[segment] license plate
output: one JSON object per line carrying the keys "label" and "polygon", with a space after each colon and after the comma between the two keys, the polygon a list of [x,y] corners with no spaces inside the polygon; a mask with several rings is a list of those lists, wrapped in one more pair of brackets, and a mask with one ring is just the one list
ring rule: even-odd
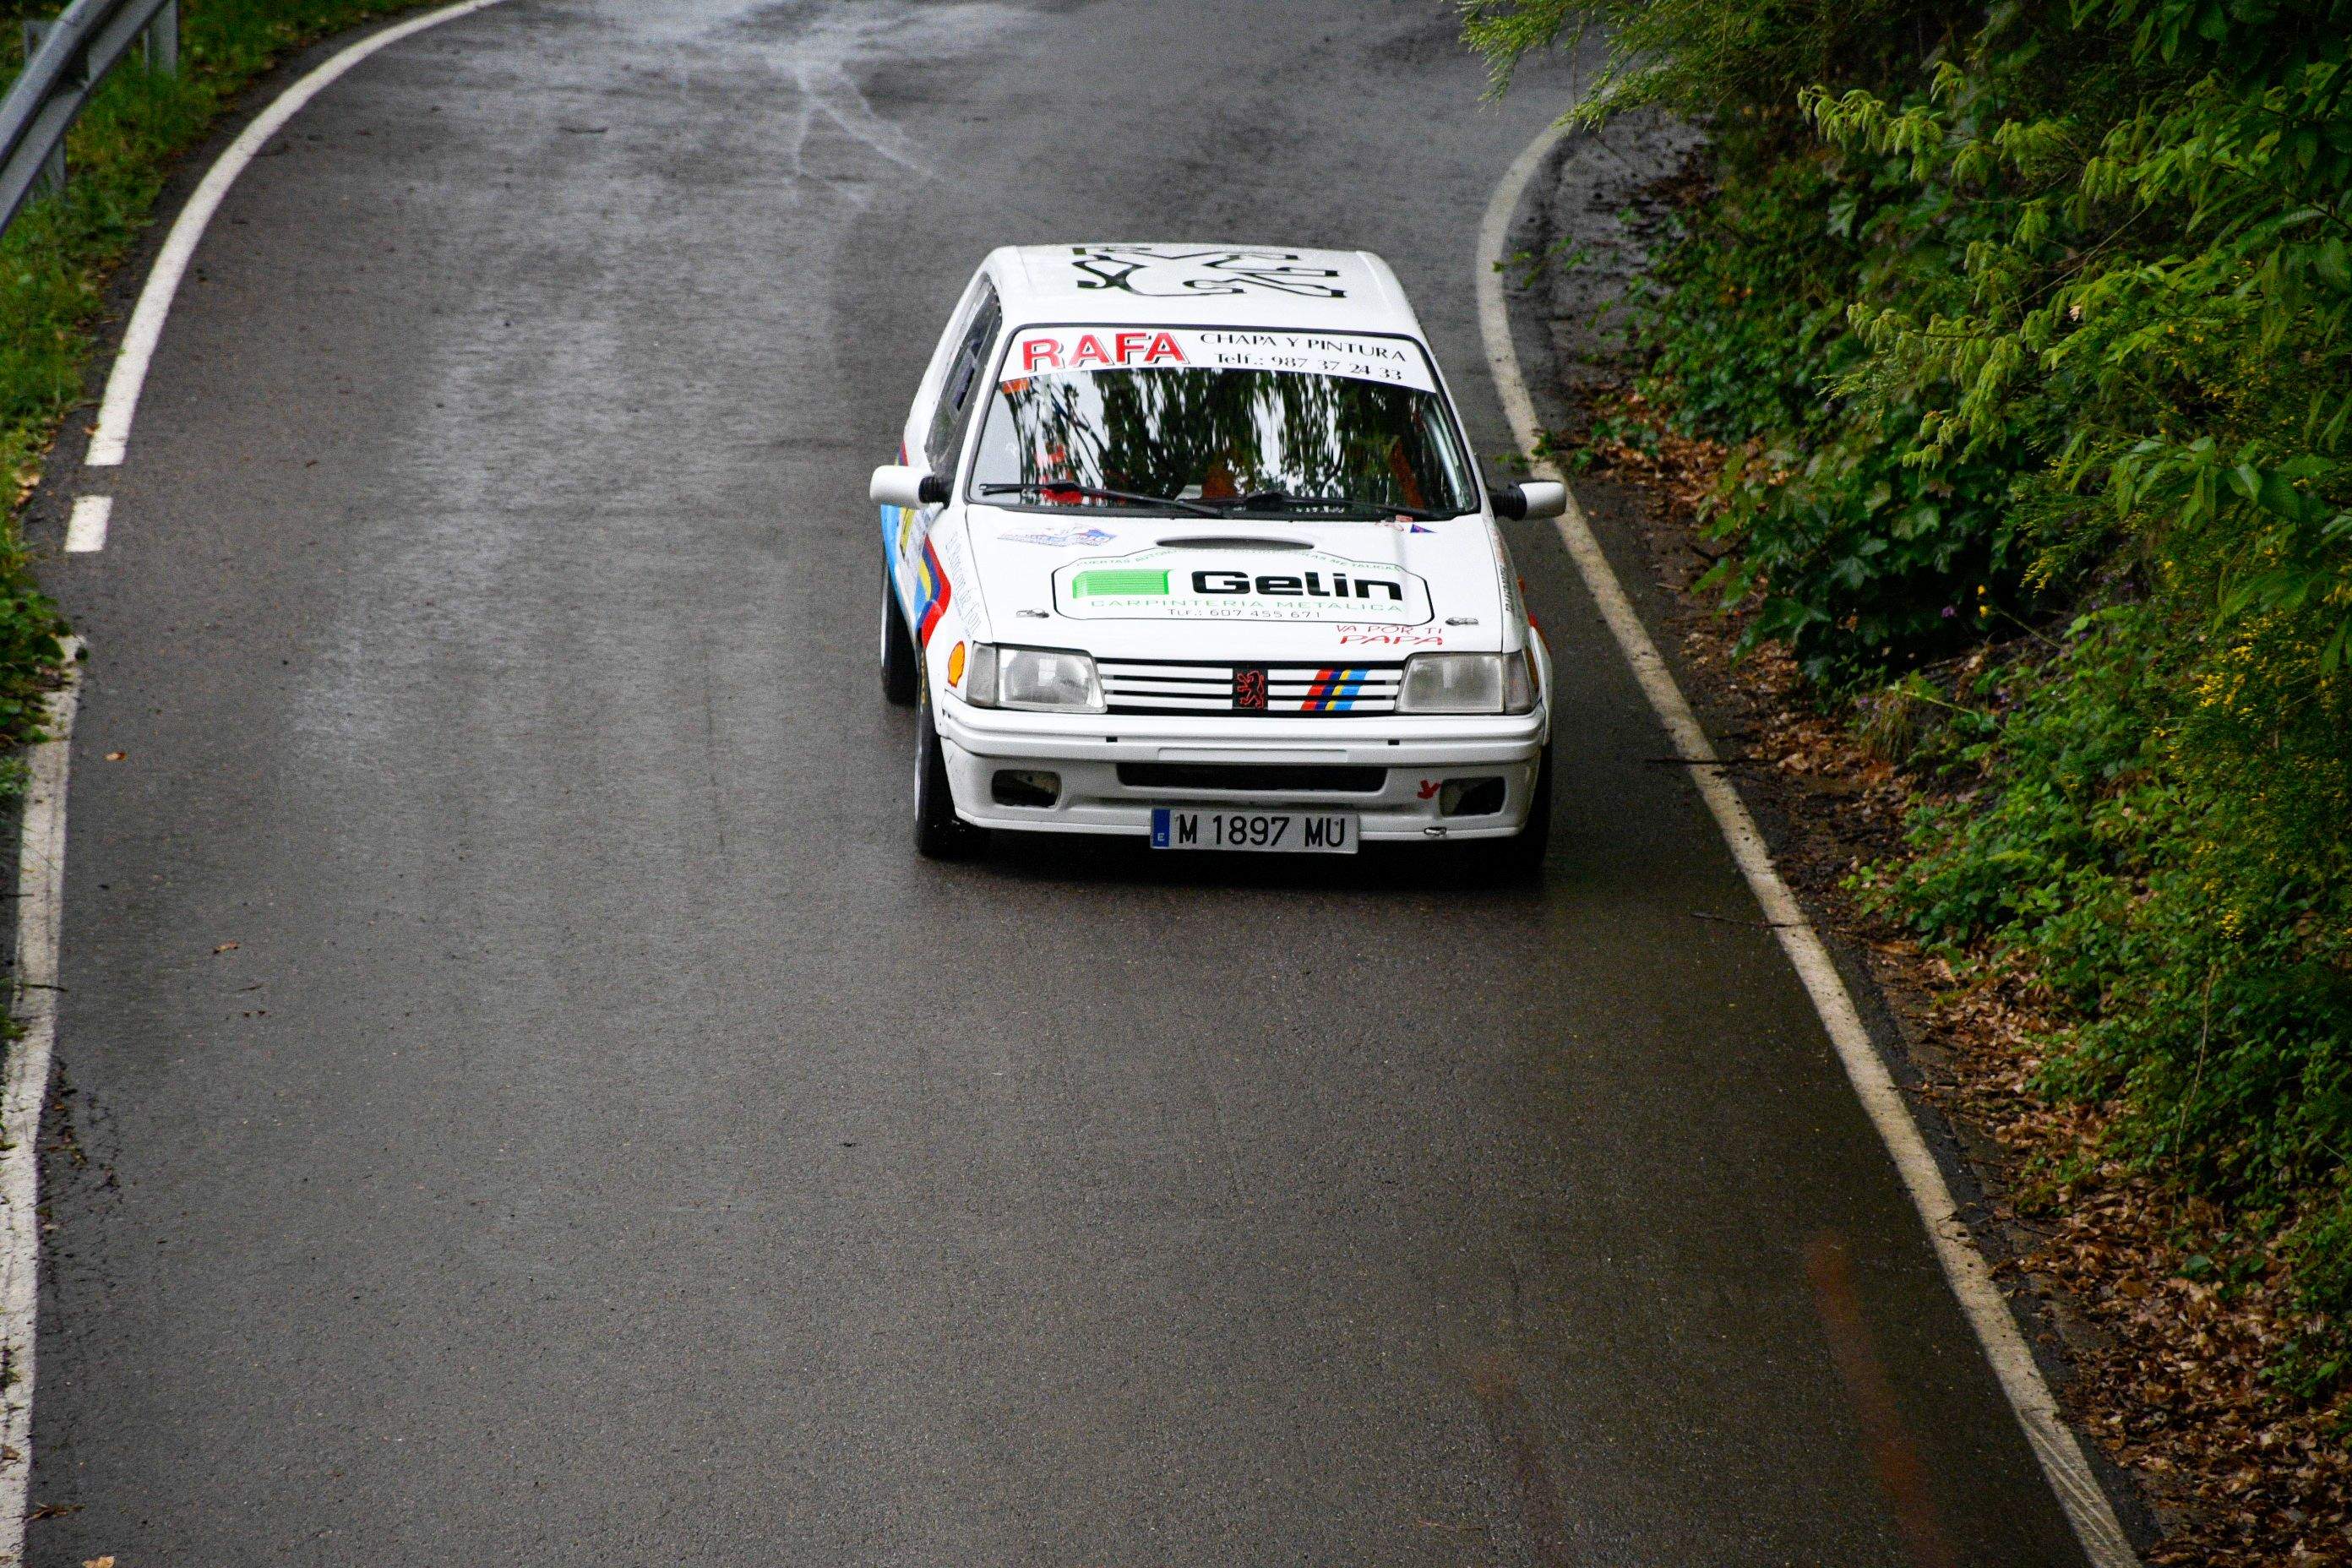
{"label": "license plate", "polygon": [[1359,825],[1355,812],[1279,812],[1163,808],[1153,809],[1151,842],[1155,849],[1194,849],[1234,851],[1352,854],[1358,852]]}

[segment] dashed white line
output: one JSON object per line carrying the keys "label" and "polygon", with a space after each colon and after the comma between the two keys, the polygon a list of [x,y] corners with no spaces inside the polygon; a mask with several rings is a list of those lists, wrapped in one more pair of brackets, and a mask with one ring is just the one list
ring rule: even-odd
{"label": "dashed white line", "polygon": [[65,550],[71,554],[101,552],[106,544],[113,498],[103,495],[85,495],[76,500],[70,513],[65,539]]}
{"label": "dashed white line", "polygon": [[[80,644],[68,637],[65,681],[47,698],[43,741],[30,749],[19,854],[17,954],[13,1003],[21,1035],[10,1047],[0,1089],[0,1568],[19,1568],[23,1562],[29,1483],[40,1248],[37,1143],[55,1047],[70,740],[78,703]],[[181,210],[145,282],[109,377],[85,467],[106,468],[122,464],[146,376],[181,282],[209,224],[236,178],[268,142],[317,94],[370,56],[415,34],[499,4],[501,0],[464,0],[369,35],[339,51],[283,91],[218,157]],[[65,549],[79,554],[103,549],[112,508],[110,495],[79,497],[68,519]]]}
{"label": "dashed white line", "polygon": [[[1571,490],[1569,510],[1557,524],[1560,537],[1654,712],[1696,784],[1743,875],[1819,1013],[1835,1050],[1929,1235],[1936,1255],[2058,1500],[2095,1568],[2138,1568],[2138,1560],[1994,1281],[1921,1131],[1871,1039],[1822,940],[1776,868],[1767,845],[1599,544]],[[1538,475],[1565,479],[1554,465],[1536,456],[1540,426],[1517,356],[1498,264],[1524,191],[1566,132],[1557,125],[1531,142],[1507,170],[1493,194],[1480,227],[1476,252],[1478,314],[1490,371],[1517,441]]]}
{"label": "dashed white line", "polygon": [[78,705],[80,644],[67,637],[64,682],[47,698],[42,741],[29,749],[19,851],[17,952],[12,1013],[22,1035],[9,1047],[4,1081],[0,1080],[0,1357],[5,1357],[5,1378],[0,1378],[0,1568],[17,1568],[22,1560],[29,1477],[39,1256],[37,1141],[55,1043],[70,742]]}
{"label": "dashed white line", "polygon": [[181,282],[210,222],[236,180],[265,145],[318,93],[379,50],[419,32],[499,4],[501,0],[466,0],[378,31],[343,48],[287,89],[223,151],[184,205],[158,255],[126,329],[123,342],[109,377],[84,466],[109,467],[122,464],[146,376]]}

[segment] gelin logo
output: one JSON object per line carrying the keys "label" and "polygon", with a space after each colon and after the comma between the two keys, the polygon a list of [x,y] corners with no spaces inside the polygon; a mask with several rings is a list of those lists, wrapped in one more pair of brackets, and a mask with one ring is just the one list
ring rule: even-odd
{"label": "gelin logo", "polygon": [[1272,597],[1293,596],[1370,599],[1383,596],[1391,603],[1403,602],[1403,584],[1392,577],[1359,575],[1353,581],[1344,573],[1332,573],[1327,581],[1323,574],[1311,569],[1298,574],[1251,574],[1234,570],[1196,570],[1191,574],[1192,592],[1202,595],[1256,595]]}
{"label": "gelin logo", "polygon": [[1393,563],[1355,560],[1319,551],[1205,551],[1157,547],[1121,556],[1070,563],[1055,572],[1055,593],[1066,615],[1081,619],[1159,619],[1343,623],[1393,626],[1422,626],[1433,618],[1426,581]]}

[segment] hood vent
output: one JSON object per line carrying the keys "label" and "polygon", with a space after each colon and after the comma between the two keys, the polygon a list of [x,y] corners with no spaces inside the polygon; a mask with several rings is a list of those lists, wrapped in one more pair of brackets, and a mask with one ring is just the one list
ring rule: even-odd
{"label": "hood vent", "polygon": [[1304,551],[1313,549],[1314,545],[1308,542],[1291,538],[1263,536],[1200,535],[1160,538],[1156,542],[1160,548],[1237,551]]}

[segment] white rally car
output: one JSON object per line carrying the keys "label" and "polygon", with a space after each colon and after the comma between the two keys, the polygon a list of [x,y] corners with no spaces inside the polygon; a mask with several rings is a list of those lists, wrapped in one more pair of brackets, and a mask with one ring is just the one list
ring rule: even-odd
{"label": "white rally car", "polygon": [[1353,852],[1362,841],[1476,841],[1526,867],[1540,861],[1549,829],[1550,657],[1526,612],[1496,518],[1558,515],[1566,495],[1556,483],[1485,488],[1444,382],[1392,271],[1370,253],[1174,245],[1010,247],[989,255],[963,295],[915,396],[897,462],[872,476],[883,533],[880,653],[886,694],[918,706],[916,838],[926,856],[957,855],[994,829],[1138,836],[1173,848]]}

